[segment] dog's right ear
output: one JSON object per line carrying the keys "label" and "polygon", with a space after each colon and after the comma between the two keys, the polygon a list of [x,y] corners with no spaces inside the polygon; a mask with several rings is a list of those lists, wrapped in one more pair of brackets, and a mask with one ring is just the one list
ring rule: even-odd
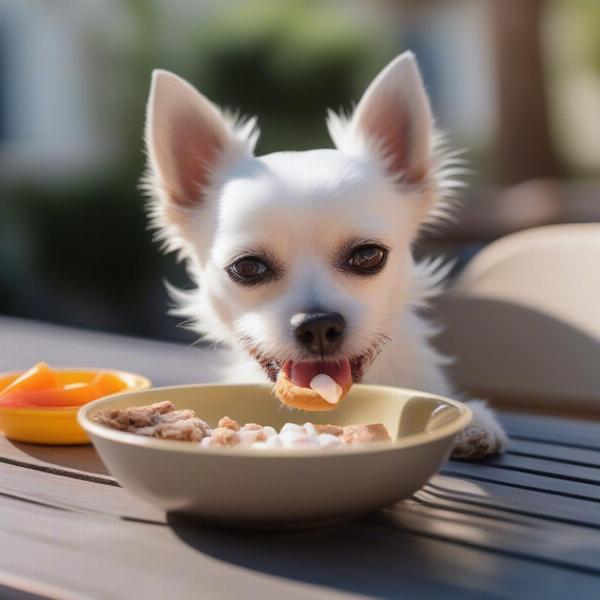
{"label": "dog's right ear", "polygon": [[258,135],[253,119],[241,124],[236,123],[186,81],[167,71],[154,70],[147,108],[145,136],[149,167],[147,185],[157,202],[169,205],[163,207],[166,215],[173,215],[179,209],[189,209],[200,205],[207,187],[211,184],[216,173],[235,160],[252,154]]}

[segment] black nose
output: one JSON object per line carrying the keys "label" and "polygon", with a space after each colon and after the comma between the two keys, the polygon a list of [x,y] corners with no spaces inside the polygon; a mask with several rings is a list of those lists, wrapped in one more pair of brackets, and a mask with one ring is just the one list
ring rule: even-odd
{"label": "black nose", "polygon": [[339,313],[331,312],[312,312],[310,313],[297,313],[291,318],[290,323],[297,342],[305,349],[314,354],[323,355],[331,354],[338,350],[341,344],[345,328],[345,320]]}

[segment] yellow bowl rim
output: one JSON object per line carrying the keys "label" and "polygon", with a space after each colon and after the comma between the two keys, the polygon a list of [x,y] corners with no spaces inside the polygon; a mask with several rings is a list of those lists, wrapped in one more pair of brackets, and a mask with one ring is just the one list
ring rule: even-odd
{"label": "yellow bowl rim", "polygon": [[[375,393],[382,392],[416,396],[421,398],[437,400],[458,410],[457,418],[433,431],[409,435],[391,443],[387,442],[375,443],[365,446],[335,449],[329,449],[325,452],[320,449],[272,449],[266,450],[255,448],[201,448],[199,444],[187,443],[180,441],[150,438],[116,430],[94,422],[88,416],[90,412],[102,409],[104,405],[115,400],[119,393],[92,401],[82,406],[78,411],[77,418],[80,425],[87,433],[118,443],[159,450],[237,457],[261,457],[270,458],[293,457],[302,458],[347,455],[380,452],[389,452],[430,443],[460,433],[472,420],[473,414],[469,407],[459,401],[413,389],[379,385],[355,384],[353,388],[367,389]],[[243,383],[229,384],[210,383],[206,384],[191,384],[153,388],[152,391],[163,392],[186,388],[204,389],[214,387],[228,387],[232,388],[259,387],[272,392],[272,385],[265,383]]]}
{"label": "yellow bowl rim", "polygon": [[[127,392],[135,391],[139,391],[151,388],[152,384],[150,379],[142,375],[117,369],[103,368],[65,367],[51,369],[54,371],[63,373],[68,372],[72,372],[97,373],[101,371],[115,374],[125,379],[131,379],[135,381],[126,388]],[[49,413],[60,417],[72,415],[78,411],[83,406],[63,407],[39,407],[35,408],[13,407],[8,407],[0,406],[0,415],[6,415],[17,414],[32,417],[36,417],[43,413],[46,417]],[[4,372],[0,373],[0,379],[20,374],[26,371],[20,371]],[[113,396],[125,393],[123,390],[119,392],[99,398],[99,400],[103,400]]]}

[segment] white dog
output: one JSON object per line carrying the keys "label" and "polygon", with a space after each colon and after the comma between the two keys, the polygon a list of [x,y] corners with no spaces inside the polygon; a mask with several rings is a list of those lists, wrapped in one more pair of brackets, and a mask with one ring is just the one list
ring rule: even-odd
{"label": "white dog", "polygon": [[[197,289],[181,298],[182,311],[208,339],[225,344],[244,359],[231,364],[230,375],[237,380],[275,379],[284,367],[296,385],[307,387],[313,374],[324,371],[341,386],[359,381],[408,387],[448,396],[455,396],[443,371],[444,360],[428,343],[435,330],[416,312],[436,290],[442,277],[436,263],[414,264],[411,248],[421,226],[440,216],[448,190],[457,185],[448,178],[452,157],[439,149],[428,100],[413,54],[406,52],[391,62],[372,82],[349,119],[330,112],[327,125],[336,148],[255,156],[253,150],[259,134],[254,119],[244,122],[230,118],[185,81],[166,71],[154,71],[147,113],[146,138],[149,167],[145,185],[152,196],[151,217],[166,248],[185,259]],[[478,456],[503,451],[507,438],[490,410],[481,402],[470,402],[475,421],[457,440],[455,456]]]}

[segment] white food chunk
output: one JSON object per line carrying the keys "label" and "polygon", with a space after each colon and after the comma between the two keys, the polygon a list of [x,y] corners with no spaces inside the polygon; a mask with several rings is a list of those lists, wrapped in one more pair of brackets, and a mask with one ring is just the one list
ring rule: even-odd
{"label": "white food chunk", "polygon": [[257,441],[263,441],[256,439],[260,437],[262,438],[261,434],[262,430],[245,430],[241,429],[238,433],[240,440],[241,445],[247,446]]}
{"label": "white food chunk", "polygon": [[288,448],[296,446],[301,440],[305,440],[307,437],[305,430],[299,431],[289,431],[283,431],[279,434],[279,438],[283,446]]}
{"label": "white food chunk", "polygon": [[311,436],[318,436],[318,432],[314,424],[309,422],[308,422],[304,424],[304,428],[308,435]]}
{"label": "white food chunk", "polygon": [[344,442],[337,436],[331,435],[333,434],[323,433],[318,436],[319,442],[321,448],[337,448],[343,446]]}
{"label": "white food chunk", "polygon": [[328,375],[324,373],[320,373],[313,378],[310,383],[310,387],[326,401],[331,404],[337,404],[343,392],[343,391],[340,385]]}
{"label": "white food chunk", "polygon": [[277,431],[271,426],[264,426],[262,430],[266,438],[270,438],[273,436],[277,435]]}
{"label": "white food chunk", "polygon": [[301,433],[305,435],[306,433],[305,428],[300,425],[293,423],[288,423],[284,424],[280,431],[280,433],[285,433],[292,432]]}
{"label": "white food chunk", "polygon": [[280,448],[282,447],[282,443],[278,435],[276,433],[275,435],[268,437],[266,441],[263,443],[269,448]]}
{"label": "white food chunk", "polygon": [[303,438],[301,438],[294,442],[294,444],[290,447],[295,448],[319,448],[320,446],[319,440],[318,436],[306,436]]}
{"label": "white food chunk", "polygon": [[270,448],[270,447],[267,442],[263,441],[258,441],[260,442],[254,442],[251,446],[251,448],[262,449],[266,449]]}

